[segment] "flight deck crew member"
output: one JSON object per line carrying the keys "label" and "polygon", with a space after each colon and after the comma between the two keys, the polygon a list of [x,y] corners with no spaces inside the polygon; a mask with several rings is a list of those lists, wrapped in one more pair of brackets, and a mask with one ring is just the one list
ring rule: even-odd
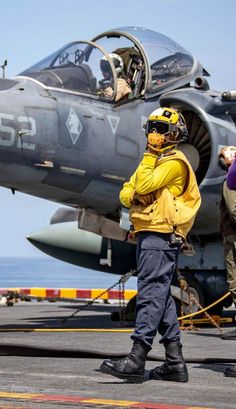
{"label": "flight deck crew member", "polygon": [[[132,90],[127,80],[123,77],[124,65],[123,60],[118,54],[114,53],[110,53],[109,56],[112,60],[113,64],[114,64],[117,75],[117,90],[116,94],[115,101],[116,102],[122,99],[128,99],[129,96],[132,95]],[[112,98],[114,93],[113,86],[113,81],[111,67],[109,62],[104,56],[100,63],[101,70],[104,78],[100,83],[103,89],[103,94],[105,97]]]}
{"label": "flight deck crew member", "polygon": [[[227,275],[227,280],[233,301],[236,307],[236,189],[228,189],[229,181],[232,188],[233,183],[233,179],[228,179],[228,174],[233,163],[235,158],[236,151],[236,147],[230,146],[221,149],[219,155],[219,161],[222,168],[228,172],[225,180],[223,184],[221,201],[220,208],[220,230],[223,237],[224,251]],[[235,340],[236,338],[236,331],[235,333]]]}
{"label": "flight deck crew member", "polygon": [[[231,150],[230,163],[228,167],[228,170],[226,179],[227,187],[232,190],[232,189],[235,190],[236,188],[236,159],[235,161],[236,153],[236,147],[228,147],[231,148]],[[232,148],[234,148],[234,150],[232,150]]]}
{"label": "flight deck crew member", "polygon": [[146,127],[147,149],[139,166],[120,192],[120,200],[125,207],[130,208],[130,217],[137,240],[137,268],[138,272],[136,318],[135,329],[131,337],[133,341],[133,348],[128,356],[119,360],[105,360],[100,367],[101,371],[122,379],[138,383],[143,382],[146,357],[151,348],[157,332],[161,335],[160,343],[164,344],[166,359],[163,364],[150,371],[150,379],[184,382],[188,381],[188,371],[182,353],[182,346],[180,340],[180,331],[177,318],[175,303],[171,295],[171,281],[176,268],[176,261],[181,245],[192,226],[201,202],[200,195],[194,172],[184,154],[179,150],[175,149],[178,144],[187,140],[188,135],[186,125],[182,114],[171,108],[158,108],[149,117]]}
{"label": "flight deck crew member", "polygon": [[[235,183],[235,168],[231,168],[235,162],[236,147],[230,146],[221,149],[219,156],[219,162],[222,168],[228,172],[223,185],[220,209],[220,228],[222,236],[223,236],[224,252],[227,276],[227,280],[232,298],[236,307],[236,187],[232,189]],[[222,333],[222,339],[236,340],[236,329]],[[236,377],[236,366],[231,366],[224,369],[225,376],[230,377]]]}

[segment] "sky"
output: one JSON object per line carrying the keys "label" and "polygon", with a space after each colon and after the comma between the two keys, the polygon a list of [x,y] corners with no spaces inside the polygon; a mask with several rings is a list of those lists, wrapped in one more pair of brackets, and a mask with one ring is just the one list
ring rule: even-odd
{"label": "sky", "polygon": [[[235,0],[126,0],[92,0],[88,1],[74,0],[0,0],[1,17],[0,34],[0,66],[7,59],[6,75],[9,79],[32,65],[67,43],[77,40],[89,40],[98,34],[113,28],[125,26],[140,26],[159,32],[175,40],[194,55],[203,65],[211,75],[209,82],[212,89],[218,89],[222,91],[236,89],[236,55],[235,50],[236,26],[235,22],[236,8]],[[17,192],[14,196],[9,189],[0,188],[0,226],[1,230],[0,249],[0,257],[40,257],[44,255],[29,243],[25,237],[30,233],[48,225],[51,217],[59,205],[45,200],[33,197]]]}

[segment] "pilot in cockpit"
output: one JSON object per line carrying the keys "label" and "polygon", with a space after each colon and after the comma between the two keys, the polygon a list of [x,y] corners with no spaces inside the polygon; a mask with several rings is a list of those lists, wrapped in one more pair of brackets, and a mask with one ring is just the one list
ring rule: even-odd
{"label": "pilot in cockpit", "polygon": [[[115,100],[116,102],[122,99],[128,99],[132,94],[132,90],[128,82],[128,79],[124,77],[124,63],[122,59],[118,54],[114,53],[110,53],[109,56],[112,60],[117,74],[117,91]],[[113,79],[111,67],[109,62],[104,55],[100,63],[100,67],[104,78],[99,83],[101,92],[105,97],[112,98],[113,96]]]}

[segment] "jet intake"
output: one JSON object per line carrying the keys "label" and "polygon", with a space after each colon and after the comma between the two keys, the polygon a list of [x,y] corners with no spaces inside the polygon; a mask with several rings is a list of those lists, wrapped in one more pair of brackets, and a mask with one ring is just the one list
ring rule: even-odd
{"label": "jet intake", "polygon": [[209,84],[207,80],[203,77],[197,77],[194,82],[195,88],[199,90],[203,90],[205,91],[210,89]]}
{"label": "jet intake", "polygon": [[191,164],[195,172],[199,186],[207,174],[210,163],[211,157],[212,143],[207,125],[196,113],[191,110],[184,110],[183,114],[185,118],[189,134],[189,139],[188,143],[179,148],[185,153]]}
{"label": "jet intake", "polygon": [[[170,106],[181,111],[185,119],[189,135],[188,143],[178,147],[185,153],[195,172],[196,177],[200,190],[202,198],[202,204],[197,215],[191,234],[202,235],[219,234],[220,205],[219,203],[221,192],[222,184],[225,178],[225,173],[220,167],[218,163],[218,152],[221,146],[226,146],[235,145],[236,129],[235,125],[236,121],[236,105],[231,100],[228,102],[223,99],[221,93],[209,90],[209,91],[200,92],[195,88],[187,88],[168,92],[159,97],[161,106]],[[236,98],[236,91],[231,91],[227,97]],[[200,79],[197,79],[197,85],[202,86]]]}

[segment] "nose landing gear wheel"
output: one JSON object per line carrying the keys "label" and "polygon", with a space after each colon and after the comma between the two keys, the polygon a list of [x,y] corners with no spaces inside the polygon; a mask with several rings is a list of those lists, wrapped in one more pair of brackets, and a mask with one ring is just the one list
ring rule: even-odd
{"label": "nose landing gear wheel", "polygon": [[[200,305],[204,306],[204,295],[200,285],[198,282],[191,273],[185,272],[181,272],[181,275],[184,277],[188,284],[189,288],[190,294],[192,294],[194,298],[198,301]],[[190,305],[183,304],[183,311],[184,315],[198,311],[200,308],[194,303]],[[175,299],[176,306],[177,312],[178,317],[181,316],[181,301],[177,299]]]}

